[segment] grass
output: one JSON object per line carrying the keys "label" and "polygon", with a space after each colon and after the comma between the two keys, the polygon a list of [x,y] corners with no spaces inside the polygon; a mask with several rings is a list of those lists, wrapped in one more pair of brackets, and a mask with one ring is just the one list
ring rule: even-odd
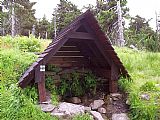
{"label": "grass", "polygon": [[41,44],[42,41],[37,39],[33,37],[28,38],[26,37],[17,37],[13,38],[9,36],[4,36],[6,37],[0,37],[0,47],[1,45],[0,52],[0,120],[55,120],[58,118],[54,117],[53,117],[48,114],[41,111],[37,104],[38,97],[37,90],[35,87],[31,88],[29,87],[22,90],[22,89],[17,86],[17,82],[22,73],[28,68],[31,63],[32,65],[33,61],[35,61],[37,57],[34,53],[35,52],[40,52],[43,47]]}
{"label": "grass", "polygon": [[[128,48],[119,48],[115,47],[115,49],[118,54],[118,55],[131,76],[133,82],[128,82],[127,80],[123,79],[122,78],[119,82],[122,89],[128,93],[128,97],[130,104],[131,113],[130,115],[132,120],[158,120],[160,115],[160,87],[157,87],[154,85],[159,84],[160,84],[160,70],[158,66],[160,65],[160,53],[156,53],[141,51],[135,51]],[[145,100],[141,98],[142,93],[143,94],[145,94],[149,95],[150,99],[149,100]]]}

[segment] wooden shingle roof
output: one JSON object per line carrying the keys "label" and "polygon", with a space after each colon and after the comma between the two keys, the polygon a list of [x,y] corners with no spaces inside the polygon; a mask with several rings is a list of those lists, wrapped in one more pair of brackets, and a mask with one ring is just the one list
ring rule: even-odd
{"label": "wooden shingle roof", "polygon": [[[104,60],[108,62],[110,64],[115,63],[119,70],[121,74],[121,75],[129,77],[129,75],[127,71],[120,60],[111,44],[108,39],[103,32],[98,24],[98,23],[93,14],[89,10],[87,11],[78,17],[70,24],[60,32],[52,43],[50,43],[48,47],[41,53],[36,62],[33,63],[30,67],[22,76],[19,81],[19,86],[23,88],[27,86],[33,79],[34,81],[35,69],[36,67],[42,64],[47,64],[52,57],[52,56],[56,55],[57,51],[70,39],[72,39],[76,38],[77,39],[72,41],[80,40],[87,41],[93,40],[97,47],[104,58]],[[85,27],[87,31],[86,33],[76,32],[74,31],[81,26],[80,25],[86,26]]]}

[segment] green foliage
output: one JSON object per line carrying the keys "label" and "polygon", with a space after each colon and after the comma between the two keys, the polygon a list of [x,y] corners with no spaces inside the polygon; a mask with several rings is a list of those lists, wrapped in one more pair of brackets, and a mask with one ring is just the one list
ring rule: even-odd
{"label": "green foliage", "polygon": [[[85,84],[84,85],[86,90],[89,89],[92,89],[94,95],[96,91],[96,80],[95,76],[91,73],[89,71],[89,73],[85,75]],[[92,92],[90,90],[88,91]]]}
{"label": "green foliage", "polygon": [[81,114],[74,116],[72,120],[92,120],[92,117],[87,113],[85,114]]}
{"label": "green foliage", "polygon": [[15,17],[15,26],[16,34],[18,35],[22,35],[29,36],[29,29],[31,32],[33,24],[35,24],[36,20],[35,15],[34,17],[35,12],[35,8],[34,10],[33,7],[36,3],[37,2],[30,2],[29,0],[25,0],[21,1],[22,0],[16,0],[14,1],[14,5],[12,6],[12,1],[13,0],[2,0],[4,6],[7,10],[6,14],[3,19],[5,19],[4,22],[5,22],[4,24],[5,26],[3,27],[5,31],[5,35],[10,34],[11,32],[11,26],[10,17],[12,13],[12,7],[13,7],[14,7]]}
{"label": "green foliage", "polygon": [[17,83],[17,79],[18,80],[20,76],[33,61],[35,61],[36,57],[34,54],[30,53],[25,53],[25,54],[22,52],[18,50],[12,49],[7,50],[5,49],[6,50],[1,50],[0,53],[0,57],[1,55],[0,59],[1,63],[0,61],[0,69],[2,77],[1,75],[0,78],[1,76],[1,80],[2,84],[6,86],[6,87],[13,83]]}
{"label": "green foliage", "polygon": [[1,92],[0,99],[1,111],[0,115],[0,119],[3,120],[27,120],[25,119],[34,120],[40,120],[38,119],[45,120],[53,120],[56,118],[53,118],[48,114],[42,112],[37,106],[32,103],[30,99],[24,95],[22,90],[18,88],[15,84],[12,84],[7,90],[4,86],[3,89],[0,89],[0,94]]}
{"label": "green foliage", "polygon": [[71,73],[71,79],[66,79],[69,77],[66,77],[66,75],[61,79],[61,83],[59,87],[58,88],[59,93],[64,96],[67,96],[65,95],[69,94],[69,96],[80,96],[84,95],[85,91],[87,93],[88,91],[89,93],[92,88],[92,91],[90,92],[95,91],[92,93],[95,93],[96,85],[96,80],[94,75],[90,73],[85,74],[81,74],[76,72],[72,72],[74,73]]}
{"label": "green foliage", "polygon": [[134,120],[156,120],[158,116],[159,113],[158,112],[160,108],[160,107],[155,104],[155,96],[152,96],[152,94],[148,94],[150,95],[150,99],[149,101],[143,100],[140,98],[140,94],[138,90],[132,91],[134,90],[132,90],[129,95],[130,106],[131,110],[131,118]]}
{"label": "green foliage", "polygon": [[68,92],[66,91],[70,91],[69,87],[70,89],[70,87],[68,83],[67,84],[67,80],[63,79],[61,79],[61,84],[58,89],[58,92],[62,95],[64,95]]}
{"label": "green foliage", "polygon": [[129,92],[131,84],[132,84],[132,81],[129,80],[125,78],[121,78],[118,82],[120,89],[124,91]]}
{"label": "green foliage", "polygon": [[41,49],[40,40],[36,39],[35,37],[31,36],[29,38],[27,37],[20,37],[18,36],[13,38],[10,36],[3,36],[5,37],[1,37],[2,41],[1,46],[5,48],[14,48],[18,49],[22,51],[29,52],[39,52]]}
{"label": "green foliage", "polygon": [[158,90],[153,82],[148,81],[140,87],[140,90],[143,91],[157,91]]}
{"label": "green foliage", "polygon": [[56,86],[55,86],[53,78],[50,76],[46,76],[45,79],[46,82],[45,83],[47,91],[48,89],[51,94],[51,99],[52,103],[56,105],[58,103],[57,90]]}
{"label": "green foliage", "polygon": [[22,93],[24,94],[22,95],[25,95],[27,99],[31,101],[32,103],[37,104],[38,100],[38,92],[35,86],[28,86],[27,88],[23,89]]}
{"label": "green foliage", "polygon": [[[113,45],[116,45],[117,33],[118,29],[117,31],[118,26],[117,24],[118,18],[116,10],[117,12],[117,1],[115,0],[106,0],[108,1],[101,0],[97,0],[97,3],[95,11],[96,11],[96,16],[99,23],[102,29],[109,37]],[[128,13],[129,9],[126,7],[127,1],[128,0],[120,0],[121,4],[122,12],[122,16],[126,18],[128,17]]]}
{"label": "green foliage", "polygon": [[[80,15],[81,12],[80,11],[77,7],[77,6],[70,2],[71,1],[64,0],[60,0],[60,2],[61,3],[57,4],[57,8],[54,10],[53,14],[57,14],[56,15],[57,20],[56,18],[57,26],[58,33],[60,31],[73,20],[79,15]],[[53,17],[51,24],[54,28],[54,19]],[[53,32],[53,27],[52,30]]]}
{"label": "green foliage", "polygon": [[[22,90],[21,88],[17,87],[17,83],[22,73],[28,68],[30,64],[34,62],[37,57],[35,54],[27,52],[23,52],[22,50],[19,50],[19,46],[15,47],[17,44],[8,36],[6,37],[0,38],[0,47],[1,45],[0,54],[0,119],[3,120],[49,120],[53,120],[58,119],[49,115],[43,112],[35,105],[38,101],[37,102],[38,96],[37,89],[34,87],[28,87]],[[17,39],[21,37],[16,37]]]}
{"label": "green foliage", "polygon": [[127,45],[128,46],[133,45],[137,47],[137,48],[142,50],[143,49],[150,51],[160,51],[159,41],[157,36],[156,34],[149,25],[149,21],[151,20],[146,20],[146,19],[141,17],[137,15],[137,16],[134,17],[130,19],[130,24],[129,28],[125,30],[125,37]]}
{"label": "green foliage", "polygon": [[[159,87],[155,87],[155,84],[159,84],[160,82],[159,80],[160,72],[159,68],[157,67],[160,63],[159,58],[160,60],[160,54],[158,53],[153,53],[149,52],[139,51],[138,52],[127,48],[120,48],[122,49],[117,48],[114,50],[116,50],[118,54],[125,66],[129,72],[133,81],[134,82],[130,82],[124,79],[121,79],[119,82],[120,86],[128,93],[128,99],[130,104],[131,118],[131,119],[136,120],[155,120],[159,119],[158,117],[160,114],[160,103],[159,105],[160,97],[160,93],[159,95],[160,89],[157,88]],[[143,94],[145,94],[144,93],[150,96],[150,98],[149,100],[145,100],[141,99],[140,95]]]}
{"label": "green foliage", "polygon": [[71,86],[71,89],[72,95],[77,96],[82,96],[84,94],[84,90],[82,86],[82,81],[81,81],[79,73],[74,72],[73,74],[72,72],[72,82],[70,88]]}

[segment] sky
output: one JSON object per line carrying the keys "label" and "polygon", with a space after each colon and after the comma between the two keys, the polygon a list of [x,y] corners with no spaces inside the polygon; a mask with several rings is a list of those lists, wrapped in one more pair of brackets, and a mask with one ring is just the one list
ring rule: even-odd
{"label": "sky", "polygon": [[[156,16],[155,12],[160,13],[160,0],[128,0],[127,6],[129,7],[130,11],[130,15],[134,17],[134,16],[139,15],[144,18],[149,19],[153,18],[152,19],[150,22],[151,27],[154,29],[156,28]],[[36,18],[42,18],[44,15],[45,14],[48,20],[49,18],[49,21],[52,17],[53,10],[59,2],[59,0],[29,0],[32,1],[37,2],[35,6],[34,7],[36,10],[36,15],[35,13]],[[96,4],[96,0],[69,0],[73,3],[78,6],[78,8],[82,9],[81,8],[85,5],[85,6],[89,4],[95,5]]]}

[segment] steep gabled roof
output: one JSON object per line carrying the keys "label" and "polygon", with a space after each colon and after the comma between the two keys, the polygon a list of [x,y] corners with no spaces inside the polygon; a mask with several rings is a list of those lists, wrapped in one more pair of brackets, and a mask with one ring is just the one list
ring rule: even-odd
{"label": "steep gabled roof", "polygon": [[[70,24],[60,32],[52,43],[50,43],[48,47],[41,53],[36,62],[33,63],[30,67],[22,76],[19,81],[19,86],[21,86],[23,88],[27,86],[34,78],[35,70],[36,67],[42,64],[47,64],[49,61],[57,52],[68,40],[72,40],[73,42],[78,41],[85,41],[82,43],[85,43],[87,41],[94,41],[95,45],[96,43],[96,48],[98,49],[99,53],[96,53],[98,51],[92,46],[89,47],[94,51],[97,51],[95,52],[95,56],[101,54],[103,57],[105,62],[106,60],[109,65],[111,65],[113,62],[117,66],[121,75],[130,77],[129,76],[129,75],[125,68],[121,62],[108,39],[102,31],[97,21],[92,13],[89,10],[87,11],[78,17]],[[84,47],[82,44],[82,48],[84,48]]]}

